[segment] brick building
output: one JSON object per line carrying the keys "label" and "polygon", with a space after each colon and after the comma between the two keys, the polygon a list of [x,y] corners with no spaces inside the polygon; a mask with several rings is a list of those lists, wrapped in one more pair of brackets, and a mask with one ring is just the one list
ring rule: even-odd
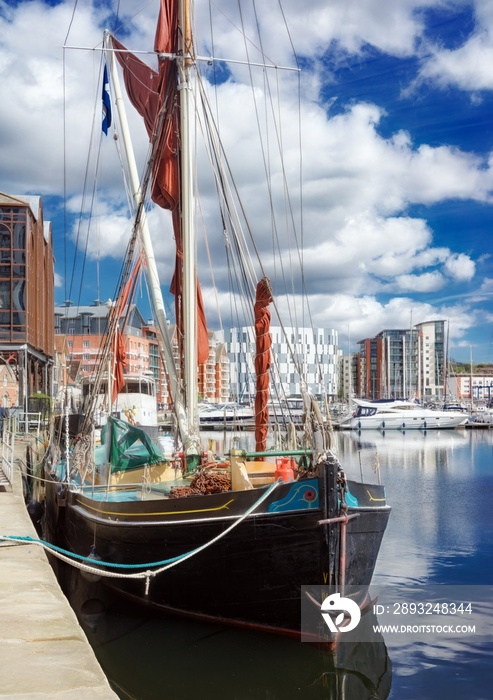
{"label": "brick building", "polygon": [[42,199],[37,196],[16,196],[0,193],[0,357],[10,368],[15,375],[18,386],[16,402],[27,410],[27,400],[32,393],[41,392],[50,395],[52,391],[54,348],[54,320],[53,315],[54,293],[54,266],[51,224],[43,219]]}
{"label": "brick building", "polygon": [[[69,301],[62,305],[55,307],[55,325],[57,334],[66,336],[69,354],[68,362],[72,378],[87,376],[94,372],[98,365],[102,346],[105,340],[109,306],[97,300],[90,306],[76,306]],[[135,375],[152,373],[156,383],[158,402],[166,408],[171,406],[166,370],[161,358],[157,328],[145,320],[137,306],[131,305],[123,338],[127,361],[125,374]],[[229,365],[225,345],[217,333],[210,331],[209,336],[210,353],[207,362],[199,366],[199,392],[202,397],[214,402],[226,401],[229,397]],[[170,325],[169,330],[173,349],[175,364],[179,372],[181,365],[176,325]]]}
{"label": "brick building", "polygon": [[[57,334],[66,336],[69,353],[69,361],[76,366],[79,376],[87,376],[94,372],[99,364],[102,345],[105,341],[108,316],[111,305],[104,304],[97,300],[91,306],[81,305],[77,306],[68,300],[64,305],[55,307],[55,326]],[[126,374],[135,375],[146,373],[152,370],[150,356],[150,345],[157,346],[157,340],[136,305],[132,304],[130,308],[125,332],[123,337],[127,360]]]}

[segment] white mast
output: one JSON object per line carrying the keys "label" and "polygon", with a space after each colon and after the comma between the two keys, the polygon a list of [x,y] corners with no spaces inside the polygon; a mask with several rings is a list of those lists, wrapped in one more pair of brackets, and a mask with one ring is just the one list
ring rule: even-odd
{"label": "white mast", "polygon": [[[145,209],[143,208],[140,225],[140,234],[148,271],[149,284],[158,326],[162,339],[163,350],[170,382],[170,387],[180,434],[186,451],[190,442],[187,416],[183,402],[170,339],[163,298],[156,265]],[[108,51],[115,102],[118,111],[121,128],[121,134],[125,150],[128,166],[134,202],[137,209],[142,200],[142,196],[137,168],[129,131],[125,108],[122,96],[115,58],[113,51]],[[105,45],[108,49],[111,39],[108,32],[105,32]]]}
{"label": "white mast", "polygon": [[196,261],[196,238],[193,205],[192,124],[191,115],[191,83],[192,45],[190,9],[188,0],[180,0],[180,52],[182,57],[179,62],[180,76],[179,89],[180,93],[181,147],[181,200],[183,255],[183,281],[184,357],[184,378],[191,444],[187,454],[199,454],[198,407],[197,334],[197,300]]}
{"label": "white mast", "polygon": [[[470,343],[470,388],[471,406],[471,410],[475,409],[474,408],[473,386],[473,367],[472,350],[472,346]],[[479,396],[479,390],[478,392],[478,398]]]}
{"label": "white mast", "polygon": [[351,349],[350,328],[348,324],[348,348],[349,370],[349,379],[348,402],[348,408],[351,409],[352,393],[352,360]]}

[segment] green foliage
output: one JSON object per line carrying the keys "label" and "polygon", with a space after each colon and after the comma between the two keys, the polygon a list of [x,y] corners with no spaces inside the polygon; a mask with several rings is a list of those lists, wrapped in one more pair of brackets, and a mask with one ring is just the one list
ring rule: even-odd
{"label": "green foliage", "polygon": [[[471,362],[462,362],[451,360],[450,363],[451,372],[459,374],[471,374]],[[473,362],[472,369],[473,374],[489,374],[493,373],[493,364],[483,363],[474,364]]]}
{"label": "green foliage", "polygon": [[41,413],[42,418],[48,418],[51,413],[52,401],[50,397],[40,392],[38,392],[28,397],[28,413]]}

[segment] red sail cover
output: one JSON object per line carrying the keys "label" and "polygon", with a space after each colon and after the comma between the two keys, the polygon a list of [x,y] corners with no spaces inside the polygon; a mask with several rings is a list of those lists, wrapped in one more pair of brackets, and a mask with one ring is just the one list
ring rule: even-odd
{"label": "red sail cover", "polygon": [[[118,395],[123,389],[125,385],[124,370],[127,364],[127,359],[122,334],[119,327],[117,328],[116,337],[116,344],[113,359],[113,378],[112,401],[114,403]],[[133,287],[142,264],[142,257],[139,256],[122,292],[115,304],[115,313],[118,319],[121,317],[129,300],[131,291]]]}
{"label": "red sail cover", "polygon": [[123,338],[119,329],[117,329],[116,340],[116,345],[114,355],[113,368],[114,366],[113,375],[112,403],[114,403],[118,395],[123,389],[125,387],[124,368],[126,367],[127,361],[126,352],[124,347]]}
{"label": "red sail cover", "polygon": [[[151,194],[153,201],[161,207],[172,211],[176,248],[175,270],[170,290],[175,296],[175,312],[177,325],[183,332],[182,303],[182,267],[183,251],[179,204],[180,194],[179,139],[179,103],[177,85],[177,66],[174,60],[160,60],[159,74],[131,53],[126,51],[125,46],[113,37],[113,47],[123,52],[116,51],[116,56],[123,69],[124,81],[129,99],[142,117],[150,140],[153,136],[161,106],[165,103],[166,117],[157,152],[159,154],[153,165],[152,190]],[[155,52],[176,54],[178,50],[178,0],[162,0],[155,40]],[[199,284],[197,281],[197,308],[198,364],[208,361],[209,345],[203,302]]]}
{"label": "red sail cover", "polygon": [[255,366],[256,378],[255,421],[255,428],[256,450],[260,452],[265,451],[269,416],[268,406],[269,386],[269,371],[271,364],[271,337],[269,332],[271,315],[267,307],[272,302],[272,291],[269,279],[265,277],[257,284],[256,295],[256,300],[254,308],[255,322],[256,348]]}

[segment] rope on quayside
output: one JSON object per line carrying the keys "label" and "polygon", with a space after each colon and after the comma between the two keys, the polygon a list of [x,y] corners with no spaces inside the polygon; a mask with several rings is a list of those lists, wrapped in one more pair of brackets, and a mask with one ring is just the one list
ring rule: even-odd
{"label": "rope on quayside", "polygon": [[[128,574],[104,570],[84,563],[89,561],[93,564],[94,560],[68,551],[51,544],[43,540],[25,536],[0,535],[0,539],[5,542],[4,546],[12,542],[19,544],[35,544],[42,547],[61,560],[83,571],[97,575],[114,578],[139,579],[146,579],[145,594],[148,594],[151,578],[176,565],[192,557],[217,542],[239,525],[268,497],[281,482],[280,479],[271,485],[265,493],[241,516],[225,530],[210,541],[187,553],[173,558],[153,563],[137,564],[123,564],[98,561],[99,565],[113,568],[140,569],[147,568],[146,571]],[[152,571],[148,569],[159,565],[159,569]],[[73,561],[76,558],[79,562]]]}

